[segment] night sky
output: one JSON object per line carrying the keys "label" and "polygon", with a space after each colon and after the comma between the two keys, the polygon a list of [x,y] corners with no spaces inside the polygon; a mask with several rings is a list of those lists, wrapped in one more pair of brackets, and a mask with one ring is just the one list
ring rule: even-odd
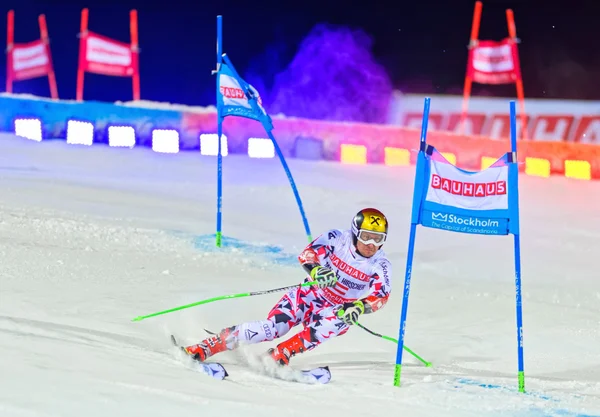
{"label": "night sky", "polygon": [[[26,42],[39,38],[37,15],[46,14],[60,98],[73,99],[75,94],[80,16],[82,7],[90,8],[89,30],[123,41],[129,42],[129,9],[136,8],[139,13],[141,82],[142,99],[197,105],[214,105],[214,77],[210,72],[215,66],[216,14],[222,14],[224,21],[224,48],[243,77],[249,73],[261,75],[265,87],[270,89],[275,75],[284,70],[296,54],[298,46],[316,24],[326,23],[360,29],[373,38],[372,55],[385,68],[395,89],[424,94],[462,94],[474,1],[373,1],[357,0],[358,6],[350,6],[350,1],[179,1],[117,1],[111,0],[63,1],[1,0],[1,19],[5,27],[7,10],[15,9],[16,42]],[[600,37],[600,1],[551,2],[514,0],[510,1],[484,1],[479,39],[499,40],[507,36],[505,9],[512,8],[515,14],[526,97],[589,99],[600,99],[600,55],[598,44]],[[131,79],[86,74],[85,99],[102,101],[131,100]],[[47,79],[42,78],[15,83],[14,92],[49,95]],[[515,96],[514,86],[488,86],[475,84],[472,95]],[[4,85],[6,60],[4,55],[0,67],[0,85]],[[0,31],[0,42],[5,45],[6,29]]]}

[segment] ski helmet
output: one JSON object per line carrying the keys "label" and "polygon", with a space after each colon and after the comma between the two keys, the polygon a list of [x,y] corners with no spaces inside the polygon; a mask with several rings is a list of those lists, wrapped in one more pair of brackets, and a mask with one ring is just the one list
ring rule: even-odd
{"label": "ski helmet", "polygon": [[[379,247],[384,243],[387,237],[389,223],[385,215],[380,211],[374,208],[364,208],[357,213],[352,220],[351,227],[353,235],[353,242],[356,247],[358,239],[363,243],[373,243]],[[368,239],[361,238],[361,232],[364,231],[369,235]]]}

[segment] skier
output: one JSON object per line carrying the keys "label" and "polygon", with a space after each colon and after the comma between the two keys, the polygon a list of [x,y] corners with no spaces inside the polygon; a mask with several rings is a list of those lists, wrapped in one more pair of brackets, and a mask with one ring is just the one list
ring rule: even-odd
{"label": "skier", "polygon": [[382,308],[387,302],[391,289],[391,264],[382,248],[388,234],[388,221],[383,213],[373,208],[365,208],[354,216],[349,230],[332,229],[323,234],[308,245],[298,257],[303,268],[309,275],[304,282],[317,282],[311,286],[295,288],[284,295],[272,309],[265,320],[244,323],[223,329],[220,333],[204,340],[198,344],[185,347],[184,350],[196,360],[203,361],[220,352],[237,348],[242,343],[252,344],[281,338],[297,325],[302,324],[304,329],[267,352],[279,365],[287,365],[294,355],[313,349],[326,340],[346,333],[362,314],[370,314]]}

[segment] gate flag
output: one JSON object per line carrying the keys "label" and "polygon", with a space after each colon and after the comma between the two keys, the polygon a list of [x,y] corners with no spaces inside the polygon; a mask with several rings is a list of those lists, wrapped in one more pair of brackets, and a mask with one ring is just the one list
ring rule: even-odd
{"label": "gate flag", "polygon": [[448,161],[434,146],[427,144],[426,139],[430,102],[430,98],[426,98],[422,123],[420,146],[417,158],[405,279],[394,380],[394,386],[400,386],[400,380],[407,311],[417,225],[453,232],[488,235],[514,235],[517,345],[518,349],[518,383],[520,392],[524,392],[523,335],[522,314],[519,215],[519,204],[515,101],[510,101],[510,116],[511,150],[500,157],[489,167],[481,171],[467,171],[459,168]]}
{"label": "gate flag", "polygon": [[217,20],[217,67],[212,73],[217,75],[216,90],[217,116],[217,141],[218,145],[217,162],[217,203],[216,246],[221,248],[222,242],[222,146],[221,142],[222,134],[222,124],[225,117],[230,116],[244,117],[258,121],[262,124],[268,137],[271,141],[286,173],[296,200],[303,222],[308,241],[313,241],[308,222],[297,187],[280,148],[272,132],[273,126],[271,118],[263,107],[259,93],[256,89],[240,77],[228,56],[222,52],[222,16],[218,15]]}
{"label": "gate flag", "polygon": [[519,230],[517,193],[510,189],[509,185],[515,182],[518,166],[514,161],[515,157],[512,152],[506,153],[487,169],[479,172],[468,172],[453,165],[434,147],[422,141],[422,150],[419,154],[417,168],[416,186],[417,190],[413,199],[412,221],[423,226],[457,232],[476,234],[505,235]]}
{"label": "gate flag", "polygon": [[273,130],[271,118],[266,112],[262,105],[262,101],[258,92],[254,87],[243,80],[236,72],[227,55],[224,53],[222,57],[225,62],[221,62],[219,73],[219,94],[217,94],[217,106],[220,110],[219,117],[234,116],[245,117],[261,122],[267,131]]}

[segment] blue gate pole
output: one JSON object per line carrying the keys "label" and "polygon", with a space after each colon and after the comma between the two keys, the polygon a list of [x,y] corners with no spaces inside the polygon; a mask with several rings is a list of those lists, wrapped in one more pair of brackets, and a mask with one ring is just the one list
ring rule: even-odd
{"label": "blue gate pole", "polygon": [[[394,374],[394,386],[400,386],[400,381],[402,365],[402,358],[406,325],[406,321],[410,287],[412,275],[412,266],[413,262],[417,223],[412,220],[411,224],[406,264],[403,301],[401,313],[400,325],[395,367]],[[420,142],[420,152],[424,152],[424,145],[426,141],[430,103],[430,98],[425,99]],[[415,177],[415,188],[414,193],[419,182]],[[414,209],[415,200],[413,195],[413,211]],[[418,169],[415,171],[418,173]]]}
{"label": "blue gate pole", "polygon": [[217,108],[217,138],[218,144],[217,167],[217,199],[216,242],[217,247],[222,247],[222,149],[221,145],[222,127],[221,107],[218,99],[220,92],[219,88],[220,86],[219,72],[222,61],[222,16],[218,15],[217,18],[217,57],[216,80]]}
{"label": "blue gate pole", "polygon": [[[522,297],[521,278],[521,264],[520,241],[520,230],[513,230],[514,242],[515,274],[516,306],[516,317],[518,356],[518,382],[519,392],[525,392],[524,358],[523,339]],[[516,113],[515,100],[510,101],[510,124],[511,150],[516,157],[517,151],[516,118]],[[515,200],[517,203],[517,216],[520,216],[518,205],[518,174],[515,178],[515,185],[511,191],[517,194]],[[514,164],[519,163],[515,156]]]}
{"label": "blue gate pole", "polygon": [[267,129],[263,124],[267,133],[273,144],[290,184],[298,206],[304,226],[307,237],[309,243],[313,240],[308,222],[298,190],[290,170],[288,166],[284,156],[271,130]]}

